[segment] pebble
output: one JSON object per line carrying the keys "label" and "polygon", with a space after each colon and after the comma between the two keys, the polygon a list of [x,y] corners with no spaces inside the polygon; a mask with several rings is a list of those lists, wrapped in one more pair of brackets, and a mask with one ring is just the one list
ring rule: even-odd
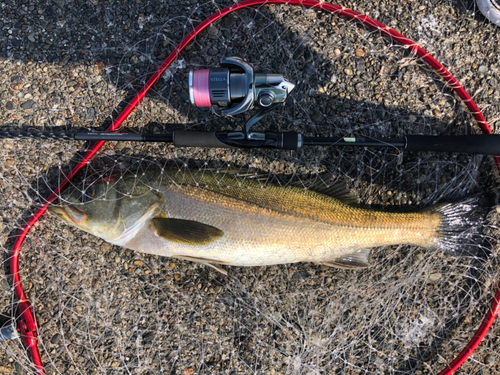
{"label": "pebble", "polygon": [[5,106],[6,109],[9,110],[13,110],[15,107],[13,102],[12,101],[8,101]]}
{"label": "pebble", "polygon": [[484,359],[485,364],[490,365],[492,365],[496,363],[496,359],[494,354],[489,353],[489,354],[486,355]]}
{"label": "pebble", "polygon": [[53,336],[52,336],[51,340],[51,344],[52,344],[56,345],[55,344],[59,343],[61,337],[62,336],[58,333]]}
{"label": "pebble", "polygon": [[307,272],[307,271],[303,271],[301,272],[297,272],[292,275],[291,279],[293,280],[306,279],[311,277],[310,273]]}
{"label": "pebble", "polygon": [[58,6],[58,7],[62,9],[63,7],[64,9],[65,4],[65,0],[52,0],[52,2]]}
{"label": "pebble", "polygon": [[371,81],[372,79],[370,75],[365,73],[361,75],[361,78],[365,81]]}
{"label": "pebble", "polygon": [[482,66],[479,66],[478,72],[481,73],[485,74],[486,73],[489,71],[488,67],[484,65],[480,65]]}
{"label": "pebble", "polygon": [[312,121],[315,123],[320,123],[323,119],[323,115],[319,112],[314,112],[311,116]]}
{"label": "pebble", "polygon": [[31,109],[34,107],[35,103],[33,100],[29,100],[21,104],[21,108],[26,110]]}
{"label": "pebble", "polygon": [[117,151],[121,151],[127,146],[127,142],[116,142],[114,145],[114,150]]}
{"label": "pebble", "polygon": [[316,73],[316,68],[313,64],[309,63],[308,63],[305,68],[305,71],[306,75],[312,75]]}
{"label": "pebble", "polygon": [[357,57],[364,57],[365,55],[365,53],[363,49],[358,48],[355,53]]}
{"label": "pebble", "polygon": [[365,71],[365,63],[363,59],[358,59],[356,62],[356,71],[359,73],[361,73]]}
{"label": "pebble", "polygon": [[213,47],[209,49],[207,53],[210,56],[218,56],[219,52],[219,50],[215,47]]}
{"label": "pebble", "polygon": [[433,282],[439,281],[442,277],[442,274],[440,273],[431,273],[429,276],[429,280]]}
{"label": "pebble", "polygon": [[221,22],[222,26],[228,28],[232,27],[233,26],[235,21],[233,16],[231,15],[224,17]]}
{"label": "pebble", "polygon": [[330,77],[330,82],[334,84],[337,83],[338,79],[338,76],[336,74],[332,74],[331,79]]}
{"label": "pebble", "polygon": [[215,37],[216,36],[219,34],[219,30],[216,26],[210,25],[209,29],[208,27],[208,32],[210,35]]}
{"label": "pebble", "polygon": [[94,108],[88,108],[86,112],[85,119],[87,120],[91,120],[96,118],[97,117],[97,113]]}
{"label": "pebble", "polygon": [[10,291],[11,289],[10,283],[4,278],[2,278],[0,282],[0,287],[1,285],[2,290],[6,291]]}
{"label": "pebble", "polygon": [[110,249],[111,251],[112,245],[106,242],[104,242],[101,247],[101,251],[105,253],[107,253]]}

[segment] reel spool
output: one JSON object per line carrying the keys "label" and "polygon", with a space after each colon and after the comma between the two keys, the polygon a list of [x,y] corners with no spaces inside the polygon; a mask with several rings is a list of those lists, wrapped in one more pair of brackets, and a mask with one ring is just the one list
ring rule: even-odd
{"label": "reel spool", "polygon": [[224,117],[238,115],[250,110],[257,106],[261,109],[259,113],[247,122],[246,131],[264,116],[266,112],[278,105],[285,102],[295,85],[287,80],[280,74],[266,73],[255,73],[252,65],[237,57],[221,58],[220,67],[207,69],[190,71],[189,76],[189,94],[191,103],[198,107],[210,107],[215,110],[221,109],[220,115]]}

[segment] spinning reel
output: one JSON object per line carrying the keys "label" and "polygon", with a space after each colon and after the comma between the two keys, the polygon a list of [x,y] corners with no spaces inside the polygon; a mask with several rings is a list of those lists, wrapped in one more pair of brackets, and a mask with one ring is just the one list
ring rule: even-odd
{"label": "spinning reel", "polygon": [[251,65],[238,57],[221,58],[220,67],[208,69],[189,71],[189,93],[191,103],[198,107],[211,107],[223,117],[238,115],[248,111],[256,107],[260,108],[259,112],[246,123],[245,135],[249,140],[252,135],[248,132],[252,126],[266,115],[265,114],[280,104],[285,102],[290,92],[294,89],[295,85],[288,81],[280,74],[274,74],[266,72],[256,73]]}

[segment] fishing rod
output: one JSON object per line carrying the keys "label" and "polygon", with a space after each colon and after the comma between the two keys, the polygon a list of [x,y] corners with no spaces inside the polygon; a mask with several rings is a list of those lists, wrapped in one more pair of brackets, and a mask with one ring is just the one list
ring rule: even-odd
{"label": "fishing rod", "polygon": [[383,148],[400,148],[406,151],[424,152],[428,151],[437,152],[496,155],[500,155],[500,134],[443,136],[409,135],[402,138],[345,137],[305,137],[296,132],[253,132],[249,133],[221,131],[210,132],[206,131],[175,130],[171,133],[165,134],[142,134],[97,132],[75,133],[0,132],[0,138],[30,138],[63,140],[100,141],[127,141],[171,143],[178,147],[233,148],[242,148],[246,149],[257,148],[288,150],[298,150],[305,146],[368,147]]}
{"label": "fishing rod", "polygon": [[220,67],[190,71],[189,76],[189,94],[191,103],[198,107],[210,107],[222,117],[234,116],[258,108],[258,113],[248,120],[243,131],[218,131],[212,132],[204,131],[178,130],[165,134],[145,134],[102,132],[61,133],[43,132],[0,131],[0,138],[12,138],[21,139],[29,138],[63,140],[160,142],[169,143],[179,147],[230,148],[241,148],[245,149],[260,148],[298,151],[305,146],[314,146],[398,148],[408,151],[426,152],[424,151],[475,154],[500,155],[500,135],[491,134],[485,135],[436,136],[422,135],[408,135],[401,138],[347,137],[308,137],[296,132],[259,132],[251,131],[251,127],[268,114],[271,110],[284,103],[295,86],[281,75],[267,72],[255,73],[251,64],[237,57],[221,58]]}

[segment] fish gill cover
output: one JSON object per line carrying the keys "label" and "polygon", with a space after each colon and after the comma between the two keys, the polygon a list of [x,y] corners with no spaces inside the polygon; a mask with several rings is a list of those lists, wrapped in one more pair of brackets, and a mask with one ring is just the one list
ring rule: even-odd
{"label": "fish gill cover", "polygon": [[[21,276],[39,321],[40,351],[48,374],[210,374],[214,373],[311,374],[422,374],[439,372],[466,344],[487,311],[499,278],[497,214],[494,210],[480,233],[489,250],[485,257],[457,257],[413,246],[393,246],[372,249],[369,269],[354,271],[303,263],[251,268],[223,266],[229,276],[197,263],[143,254],[117,247],[45,215],[30,233],[21,253]],[[349,136],[400,137],[406,134],[451,135],[480,133],[469,112],[438,76],[406,48],[355,21],[305,8],[269,5],[242,10],[225,17],[199,35],[177,59],[121,128],[125,132],[161,133],[176,129],[209,130],[240,130],[245,120],[241,117],[225,119],[189,103],[188,71],[217,66],[221,57],[238,56],[255,65],[256,70],[271,69],[297,85],[287,103],[269,114],[256,129],[294,130],[310,136]],[[0,122],[4,130],[76,131],[105,128],[186,34],[210,15],[233,2],[221,0],[201,2],[109,1],[2,2],[0,21]],[[345,184],[363,206],[403,212],[497,192],[497,175],[491,157],[458,154],[404,153],[399,149],[304,148],[300,153],[291,152],[177,148],[166,144],[109,142],[78,176],[71,186],[84,192],[94,182],[132,172],[140,185],[149,184],[144,174],[152,168],[174,167],[189,180],[200,171],[216,175],[238,171],[242,180],[258,174],[257,182],[309,187],[313,178],[317,187],[335,182]],[[364,4],[342,0],[341,5],[372,16],[419,43],[453,73],[473,97],[494,130],[498,132],[500,90],[498,84],[499,30],[477,14],[473,2],[380,1]],[[0,140],[1,233],[5,272],[1,278],[1,303],[8,324],[15,315],[8,265],[14,239],[36,208],[40,207],[89,146],[76,142],[41,140]],[[497,374],[499,329],[495,328],[463,369],[467,373]],[[0,373],[29,373],[35,371],[20,341],[2,342]]]}

